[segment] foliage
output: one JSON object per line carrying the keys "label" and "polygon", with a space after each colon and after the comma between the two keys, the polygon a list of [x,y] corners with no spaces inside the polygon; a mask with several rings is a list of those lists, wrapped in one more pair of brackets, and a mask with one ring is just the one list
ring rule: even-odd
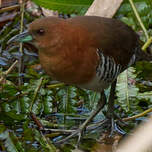
{"label": "foliage", "polygon": [[[152,22],[152,5],[151,1],[147,0],[143,1],[145,0],[134,0],[134,3],[137,9],[142,21],[144,24],[144,25],[148,31],[151,36],[152,33],[152,28],[151,30]],[[141,28],[135,16],[129,3],[128,4],[128,0],[124,0],[123,5],[122,4],[120,8],[117,12],[116,17],[118,18],[133,28],[134,30],[139,31],[141,32]],[[145,40],[145,38],[142,34],[140,39]]]}
{"label": "foliage", "polygon": [[[59,84],[46,75],[44,71],[39,66],[39,61],[37,56],[37,52],[32,53],[26,48],[23,49],[23,54],[19,52],[19,45],[8,45],[7,42],[13,36],[19,33],[19,23],[20,17],[18,14],[13,21],[9,21],[0,31],[0,75],[5,77],[4,78],[0,85],[0,149],[2,144],[3,151],[45,151],[54,150],[54,145],[49,141],[54,141],[62,137],[61,134],[47,131],[42,132],[37,129],[38,125],[36,123],[31,117],[31,111],[37,118],[45,128],[50,129],[60,128],[61,129],[65,128],[68,129],[77,126],[89,116],[92,109],[94,109],[100,97],[100,94],[90,91],[63,84]],[[151,85],[145,85],[144,80],[146,84],[150,84],[152,73],[151,71],[152,63],[140,62],[127,70],[119,76],[117,85],[116,104],[116,114],[122,117],[128,117],[139,113],[151,107],[152,99]],[[77,0],[73,1],[63,0],[54,1],[46,0],[32,0],[41,6],[62,12],[68,14],[74,13],[82,16],[92,2],[92,0],[82,0],[84,1]],[[115,16],[126,23],[138,32],[140,31],[142,40],[145,40],[145,38],[129,4],[127,0],[125,0]],[[152,34],[152,3],[148,0],[133,0],[147,29],[149,34]],[[23,63],[24,67],[21,73],[18,72],[18,66],[15,67],[12,72],[5,76],[4,72],[9,68],[16,59],[20,59],[24,55]],[[24,24],[27,25],[35,18],[26,11],[24,18]],[[132,128],[141,118],[139,118],[129,124]],[[100,118],[104,118],[101,112],[96,119],[98,122]],[[23,83],[18,86],[18,80],[23,77]],[[109,90],[105,92],[108,97]],[[94,133],[97,138],[96,130]],[[125,130],[129,130],[126,126]],[[104,114],[106,108],[103,111]],[[26,29],[25,25],[24,29]]]}
{"label": "foliage", "polygon": [[[117,97],[118,95],[117,101],[123,109],[127,111],[130,109],[130,111],[136,111],[137,108],[138,110],[138,105],[142,99],[141,100],[141,95],[140,91],[142,86],[141,84],[140,87],[134,84],[137,84],[144,80],[151,81],[151,69],[152,63],[144,62],[138,62],[140,63],[136,63],[135,68],[134,66],[135,69],[130,68],[122,73],[118,78],[117,89]],[[135,30],[138,32],[139,31],[140,36],[141,40],[145,41],[147,39],[145,39],[143,31],[140,31],[141,29],[141,28],[134,14],[130,5],[127,0],[125,0],[118,11],[116,15],[117,19],[118,18],[130,26]],[[134,3],[135,4],[139,14],[150,36],[152,33],[152,28],[151,30],[152,24],[152,19],[151,21],[152,15],[152,5],[151,1],[145,0],[147,1],[135,0]],[[149,96],[145,96],[146,103],[151,99],[147,97]],[[149,94],[150,93],[146,92],[145,94]],[[145,89],[144,91],[148,91],[150,91]]]}
{"label": "foliage", "polygon": [[56,10],[60,13],[68,14],[72,14],[83,15],[87,10],[91,4],[92,4],[93,0],[72,0],[74,1],[68,0],[44,0],[46,1],[42,0],[34,0],[32,1],[39,5],[45,8],[56,11]]}
{"label": "foliage", "polygon": [[8,152],[20,152],[18,151],[23,152],[24,152],[24,150],[21,144],[18,140],[16,136],[12,131],[12,133],[7,130],[6,130],[5,126],[1,125],[0,128],[1,128],[0,133],[0,140],[3,140],[4,142],[4,144]]}
{"label": "foliage", "polygon": [[[135,84],[130,82],[133,81],[134,81],[136,77],[136,75],[132,72],[134,72],[136,71],[132,68],[134,67],[131,67],[129,68],[119,75],[117,81],[117,88],[116,86],[117,94],[118,99],[117,97],[117,99],[120,104],[124,110],[128,111],[130,107],[130,102],[131,102],[137,99],[138,94],[139,90],[139,88],[138,88],[134,85]],[[128,77],[129,75],[129,79]]]}

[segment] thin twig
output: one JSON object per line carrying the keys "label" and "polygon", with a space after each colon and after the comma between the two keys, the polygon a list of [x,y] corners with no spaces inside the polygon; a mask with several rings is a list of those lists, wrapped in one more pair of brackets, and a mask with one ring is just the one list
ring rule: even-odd
{"label": "thin twig", "polygon": [[51,89],[49,88],[54,88],[61,87],[65,85],[64,83],[57,83],[55,84],[47,85],[47,88]]}
{"label": "thin twig", "polygon": [[15,9],[19,9],[21,7],[18,5],[14,5],[9,7],[4,8],[0,8],[0,13],[11,11]]}
{"label": "thin twig", "polygon": [[71,130],[67,129],[69,130],[61,129],[55,129],[45,128],[42,130],[48,131],[55,132],[68,133],[68,134],[73,132],[77,130]]}
{"label": "thin twig", "polygon": [[147,41],[149,38],[149,36],[147,31],[141,19],[135,6],[133,2],[133,0],[129,0],[131,6],[138,21],[141,27],[145,34]]}
{"label": "thin twig", "polygon": [[[20,27],[20,33],[24,32],[23,31],[23,26],[24,14],[24,10],[25,4],[24,0],[22,0],[21,6],[20,9],[21,14]],[[19,60],[19,74],[21,74],[23,69],[23,56],[21,56]],[[19,50],[22,55],[23,53],[23,45],[21,42],[19,45]],[[19,77],[19,84],[20,86],[23,82],[23,79],[20,75]]]}
{"label": "thin twig", "polygon": [[30,114],[32,112],[32,108],[35,101],[37,97],[37,95],[41,87],[43,81],[43,77],[41,77],[38,85],[36,89],[35,90],[33,98],[31,103],[30,110]]}
{"label": "thin twig", "polygon": [[152,108],[150,108],[141,113],[133,116],[132,117],[124,118],[123,117],[122,121],[128,121],[133,120],[137,118],[145,116],[147,113],[152,112]]}
{"label": "thin twig", "polygon": [[18,62],[17,59],[9,68],[7,71],[3,72],[1,78],[0,79],[0,83],[4,80],[7,75],[13,70]]}

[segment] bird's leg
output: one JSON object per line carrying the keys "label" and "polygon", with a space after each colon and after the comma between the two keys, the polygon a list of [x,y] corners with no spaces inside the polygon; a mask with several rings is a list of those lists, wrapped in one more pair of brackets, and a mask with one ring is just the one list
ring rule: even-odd
{"label": "bird's leg", "polygon": [[[111,119],[115,118],[114,117],[114,98],[116,85],[116,81],[114,81],[111,86],[109,99],[108,100],[108,104],[107,117]],[[113,127],[113,122],[112,125]]]}
{"label": "bird's leg", "polygon": [[73,137],[77,135],[78,135],[78,143],[76,144],[79,144],[81,137],[82,132],[83,132],[88,124],[100,111],[104,106],[106,103],[106,98],[104,92],[104,90],[101,94],[100,100],[98,101],[97,108],[93,111],[92,112],[88,119],[86,120],[85,121],[81,126],[80,124],[80,126],[77,130],[67,137],[62,140],[56,142],[55,144],[59,144],[63,143]]}
{"label": "bird's leg", "polygon": [[116,123],[114,119],[115,115],[114,114],[114,105],[115,91],[117,81],[116,80],[112,83],[111,87],[110,94],[108,102],[108,106],[107,115],[106,115],[109,120],[110,118],[111,122],[111,136],[115,131],[120,133],[123,134],[124,134],[124,131],[119,128]]}

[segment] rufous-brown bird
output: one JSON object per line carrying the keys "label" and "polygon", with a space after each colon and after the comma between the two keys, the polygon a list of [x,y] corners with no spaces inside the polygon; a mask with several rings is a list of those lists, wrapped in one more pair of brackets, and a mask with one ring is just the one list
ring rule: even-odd
{"label": "rufous-brown bird", "polygon": [[64,19],[53,17],[49,17],[38,19],[32,22],[29,26],[27,31],[12,38],[10,41],[31,42],[39,51],[39,56],[40,62],[48,75],[57,80],[65,83],[70,84],[83,88],[96,91],[101,93],[101,99],[98,103],[96,110],[92,112],[89,118],[73,133],[69,136],[62,140],[57,143],[63,142],[72,137],[79,134],[79,140],[82,132],[86,126],[103,107],[106,103],[106,99],[104,93],[104,89],[108,88],[112,83],[111,89],[110,96],[108,104],[108,110],[107,114],[113,121],[114,99],[114,92],[116,84],[116,79],[119,74],[137,61],[141,60],[145,60],[149,61],[152,60],[152,56],[147,53],[141,52],[141,42],[138,35],[129,27],[120,21],[119,20],[100,17],[94,16],[83,16],[66,19]]}

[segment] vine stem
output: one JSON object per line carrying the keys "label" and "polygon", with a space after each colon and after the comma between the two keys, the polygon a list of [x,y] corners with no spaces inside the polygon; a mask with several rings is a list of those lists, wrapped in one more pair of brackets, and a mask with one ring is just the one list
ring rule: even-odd
{"label": "vine stem", "polygon": [[[21,2],[20,6],[21,4],[20,10],[21,14],[20,27],[20,33],[24,32],[23,31],[23,26],[24,14],[24,10],[25,4],[24,0],[21,0],[20,4]],[[19,60],[19,74],[21,74],[23,69],[23,56],[21,56]],[[23,45],[21,42],[19,45],[19,50],[22,55],[23,53]],[[19,85],[21,85],[23,81],[22,77],[19,75]]]}
{"label": "vine stem", "polygon": [[146,51],[146,50],[152,42],[152,37],[150,37],[147,41],[142,47],[142,50],[145,51]]}
{"label": "vine stem", "polygon": [[147,31],[141,19],[135,6],[133,2],[133,0],[129,0],[131,6],[138,21],[141,27],[145,34],[147,41],[149,38],[149,36]]}
{"label": "vine stem", "polygon": [[150,108],[141,113],[133,116],[132,117],[124,118],[123,117],[122,121],[128,121],[133,120],[137,118],[145,116],[147,113],[152,112],[152,108]]}

